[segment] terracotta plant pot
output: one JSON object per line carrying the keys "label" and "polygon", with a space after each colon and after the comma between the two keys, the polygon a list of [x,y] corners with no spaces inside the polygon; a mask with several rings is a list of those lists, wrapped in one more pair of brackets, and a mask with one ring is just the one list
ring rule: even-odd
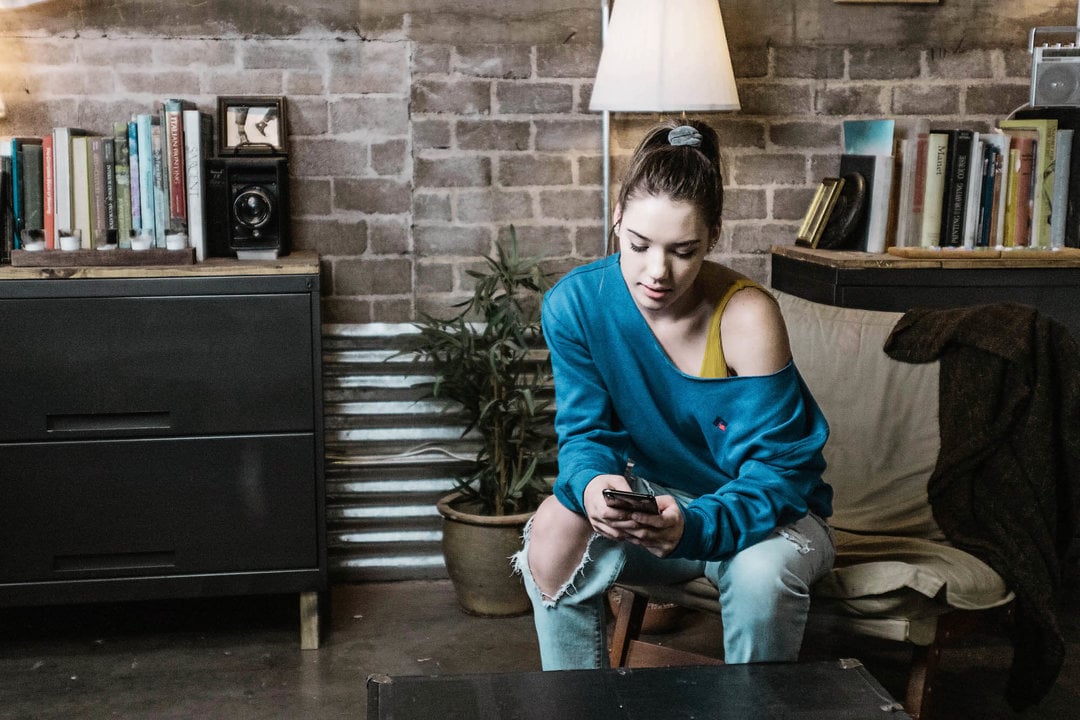
{"label": "terracotta plant pot", "polygon": [[527,614],[532,608],[520,576],[514,573],[510,557],[521,548],[521,537],[524,526],[532,513],[523,513],[505,516],[490,516],[471,513],[459,493],[453,493],[438,502],[437,507],[444,520],[442,545],[447,570],[460,606],[469,614],[485,617],[506,617]]}

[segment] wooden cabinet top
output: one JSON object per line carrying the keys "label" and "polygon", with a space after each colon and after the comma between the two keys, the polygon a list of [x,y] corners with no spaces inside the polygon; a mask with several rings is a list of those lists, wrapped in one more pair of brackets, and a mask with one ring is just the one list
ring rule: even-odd
{"label": "wooden cabinet top", "polygon": [[0,280],[82,279],[127,278],[197,277],[271,275],[310,275],[319,273],[318,254],[311,251],[294,251],[288,255],[272,260],[239,260],[231,258],[209,258],[202,262],[182,265],[102,266],[15,267],[7,265],[0,266]]}
{"label": "wooden cabinet top", "polygon": [[1018,249],[1012,250],[970,250],[956,249],[890,248],[889,253],[871,253],[858,251],[813,249],[800,246],[778,246],[771,247],[772,255],[830,268],[843,269],[877,269],[881,268],[914,269],[940,268],[945,269],[1035,268],[1080,268],[1080,250],[1071,247],[1055,251]]}

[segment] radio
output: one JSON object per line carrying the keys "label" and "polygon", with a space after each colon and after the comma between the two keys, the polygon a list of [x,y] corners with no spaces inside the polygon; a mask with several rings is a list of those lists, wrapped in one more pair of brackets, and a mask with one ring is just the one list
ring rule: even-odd
{"label": "radio", "polygon": [[1029,103],[1032,107],[1045,106],[1080,106],[1080,48],[1075,43],[1034,46],[1036,35],[1042,33],[1069,34],[1075,39],[1080,38],[1080,27],[1052,26],[1031,28],[1029,39],[1029,52],[1032,56],[1032,67]]}
{"label": "radio", "polygon": [[233,257],[260,259],[286,255],[290,252],[288,173],[287,159],[283,157],[223,157],[209,159],[207,163],[207,196],[206,200],[208,255],[216,257]]}

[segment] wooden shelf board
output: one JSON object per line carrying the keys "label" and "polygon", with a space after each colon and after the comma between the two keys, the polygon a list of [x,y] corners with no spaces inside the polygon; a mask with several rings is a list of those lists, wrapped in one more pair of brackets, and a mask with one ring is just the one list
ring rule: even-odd
{"label": "wooden shelf board", "polygon": [[23,250],[13,250],[11,254],[11,263],[13,267],[60,267],[189,265],[194,263],[194,249],[190,248],[175,250],[155,248],[140,251],[116,248],[109,250],[84,249],[72,251],[50,250],[35,251]]}
{"label": "wooden shelf board", "polygon": [[311,251],[297,251],[273,260],[238,260],[234,258],[209,258],[202,262],[179,265],[116,265],[35,267],[6,265],[0,267],[0,280],[128,278],[271,275],[294,275],[319,274],[318,254]]}
{"label": "wooden shelf board", "polygon": [[790,246],[773,246],[771,252],[776,255],[835,268],[942,268],[946,269],[975,268],[1022,268],[1080,267],[1080,249],[1066,248],[1059,250],[1034,250],[1028,249],[988,250],[909,248],[889,248],[888,253],[870,253],[858,251],[814,249],[794,245]]}

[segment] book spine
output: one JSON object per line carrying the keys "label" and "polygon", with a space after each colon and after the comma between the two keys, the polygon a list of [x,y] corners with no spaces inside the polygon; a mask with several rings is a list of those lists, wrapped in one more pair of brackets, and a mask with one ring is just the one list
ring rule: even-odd
{"label": "book spine", "polygon": [[116,172],[115,145],[114,137],[107,137],[102,140],[104,163],[104,172],[103,176],[105,207],[105,222],[106,236],[105,241],[114,244],[118,243],[118,234]]}
{"label": "book spine", "polygon": [[140,168],[140,191],[141,221],[140,230],[145,231],[156,237],[156,221],[152,137],[153,117],[149,114],[138,114],[136,118],[138,134],[138,152]]}
{"label": "book spine", "polygon": [[997,211],[994,217],[993,243],[995,247],[1005,247],[1006,241],[1006,215],[1008,207],[1008,197],[1010,190],[1010,178],[1012,170],[1011,140],[1006,136],[1000,150],[1000,173],[997,186],[998,197],[996,199]]}
{"label": "book spine", "polygon": [[967,130],[950,130],[949,135],[948,153],[946,161],[941,226],[940,246],[959,247],[963,245],[963,228],[968,176],[971,157],[972,132]]}
{"label": "book spine", "polygon": [[14,223],[12,203],[11,180],[11,168],[10,143],[0,143],[0,264],[10,262],[11,253],[14,243]]}
{"label": "book spine", "polygon": [[24,226],[23,193],[21,188],[23,171],[22,148],[18,138],[11,138],[10,144],[12,200],[13,234],[13,249],[21,249],[20,235]]}
{"label": "book spine", "polygon": [[979,209],[983,188],[983,179],[986,171],[985,162],[985,142],[980,139],[980,135],[977,131],[973,136],[972,149],[969,163],[967,189],[966,188],[962,243],[963,247],[970,249],[975,246],[975,239],[979,217]]}
{"label": "book spine", "polygon": [[1036,146],[1036,155],[1033,161],[1033,185],[1031,246],[1047,249],[1051,247],[1050,234],[1051,211],[1055,177],[1053,166],[1056,155],[1056,138],[1057,132],[1056,127],[1041,133]]}
{"label": "book spine", "polygon": [[889,242],[889,221],[891,213],[890,209],[893,204],[893,178],[895,170],[895,158],[890,155],[879,155],[874,157],[874,178],[870,196],[870,215],[868,227],[866,251],[873,253],[884,253]]}
{"label": "book spine", "polygon": [[1050,244],[1052,248],[1065,248],[1065,229],[1071,177],[1071,160],[1074,129],[1059,129],[1057,133],[1055,149],[1053,195],[1051,206],[1050,229]]}
{"label": "book spine", "polygon": [[917,247],[921,245],[921,232],[924,209],[925,189],[927,170],[928,140],[929,132],[924,126],[918,130],[915,140],[915,152],[913,156],[914,167],[913,186],[908,236],[906,246]]}
{"label": "book spine", "polygon": [[923,218],[920,235],[920,247],[938,247],[941,239],[941,224],[946,158],[948,151],[948,135],[940,132],[930,132],[927,141],[927,160],[923,198]]}
{"label": "book spine", "polygon": [[127,124],[127,133],[129,157],[131,224],[132,233],[137,234],[142,228],[141,172],[138,135],[138,123],[130,120]]}
{"label": "book spine", "polygon": [[205,202],[203,192],[205,181],[205,162],[212,144],[212,119],[208,114],[195,110],[183,110],[183,116],[187,189],[188,230],[189,242],[195,250],[196,260],[200,262],[205,259],[207,246],[205,214]]}
{"label": "book spine", "polygon": [[[169,176],[169,154],[168,129],[165,104],[162,103],[156,115],[159,124],[160,140],[160,166],[155,165],[155,183],[160,182],[162,191],[161,195],[155,195],[155,205],[161,204],[160,209],[156,209],[156,225],[162,223],[160,229],[156,229],[156,234],[161,233],[163,238],[170,229],[170,184],[171,180]],[[165,247],[164,243],[161,247]]]}
{"label": "book spine", "polygon": [[165,116],[168,151],[166,155],[168,164],[169,224],[170,229],[180,231],[186,228],[188,221],[186,197],[186,187],[185,152],[181,101],[169,99],[165,104]]}
{"label": "book spine", "polygon": [[[1009,194],[1012,222],[1007,221],[1006,246],[1025,247],[1030,245],[1031,237],[1031,213],[1034,157],[1036,141],[1030,138],[1017,138],[1017,148],[1009,150],[1013,165],[1010,171],[1010,189]],[[1009,215],[1009,208],[1007,208],[1007,219]]]}
{"label": "book spine", "polygon": [[24,223],[24,228],[30,230],[43,230],[43,186],[42,163],[42,148],[39,142],[34,144],[23,144],[23,186],[22,190]]}
{"label": "book spine", "polygon": [[910,247],[912,243],[916,219],[914,210],[915,200],[915,179],[917,148],[918,138],[908,138],[899,143],[898,165],[900,177],[895,229],[895,244],[899,247]]}
{"label": "book spine", "polygon": [[62,127],[58,127],[53,130],[54,173],[54,223],[57,233],[57,241],[60,231],[70,232],[72,227],[71,216],[71,174],[70,129]]}
{"label": "book spine", "polygon": [[116,220],[117,240],[119,248],[130,248],[130,243],[132,224],[130,177],[130,157],[127,122],[116,122],[113,128],[113,140],[115,155]]}
{"label": "book spine", "polygon": [[94,249],[99,245],[104,245],[107,241],[107,216],[105,194],[105,185],[104,138],[97,136],[93,136],[90,141],[90,175],[91,211],[91,236],[90,249]]}
{"label": "book spine", "polygon": [[81,249],[91,249],[92,231],[90,183],[89,137],[73,137],[71,141],[72,165],[71,177],[72,193],[72,230],[78,230],[81,234]]}
{"label": "book spine", "polygon": [[58,238],[61,231],[68,233],[74,228],[72,205],[72,161],[71,148],[72,138],[86,135],[86,131],[76,128],[58,127],[53,129],[53,140],[55,187],[55,225]]}
{"label": "book spine", "polygon": [[49,134],[42,138],[43,214],[43,224],[45,249],[54,249],[56,245],[55,214],[55,165],[53,136]]}
{"label": "book spine", "polygon": [[155,247],[166,248],[165,233],[168,220],[166,178],[164,172],[164,141],[160,122],[154,122],[151,126],[151,162],[153,169],[154,229]]}
{"label": "book spine", "polygon": [[990,226],[988,244],[996,246],[1001,246],[1003,242],[1003,219],[1005,203],[1006,183],[1006,173],[1007,155],[999,149],[994,158],[995,165],[994,172],[992,208],[990,214]]}
{"label": "book spine", "polygon": [[983,164],[981,177],[978,213],[974,241],[974,247],[988,248],[992,237],[994,206],[996,195],[996,180],[1000,172],[1000,152],[996,146],[987,143],[984,149]]}

